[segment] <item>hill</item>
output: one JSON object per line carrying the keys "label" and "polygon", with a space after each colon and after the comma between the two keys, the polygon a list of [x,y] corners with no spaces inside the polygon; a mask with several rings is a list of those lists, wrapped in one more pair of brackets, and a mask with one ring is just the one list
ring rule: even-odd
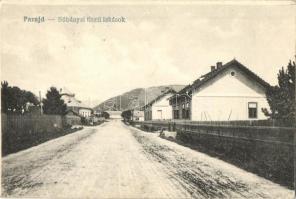
{"label": "hill", "polygon": [[183,85],[169,85],[167,86],[158,86],[146,88],[147,89],[141,88],[137,88],[117,96],[111,98],[94,107],[95,112],[96,111],[115,110],[125,110],[130,109],[139,108],[145,105],[145,89],[146,91],[146,101],[147,103],[151,101],[161,94],[164,91],[169,88],[171,88],[177,91],[181,90],[185,86]]}

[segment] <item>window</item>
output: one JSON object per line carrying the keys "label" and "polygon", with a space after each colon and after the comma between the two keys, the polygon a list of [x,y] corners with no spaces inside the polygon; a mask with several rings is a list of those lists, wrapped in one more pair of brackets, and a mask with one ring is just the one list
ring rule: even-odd
{"label": "window", "polygon": [[186,119],[186,110],[184,109],[182,109],[182,119]]}
{"label": "window", "polygon": [[189,108],[189,102],[186,103],[186,108]]}
{"label": "window", "polygon": [[163,118],[162,114],[162,110],[157,110],[157,114],[158,118],[156,119],[163,119],[162,116]]}
{"label": "window", "polygon": [[186,111],[186,119],[190,119],[190,113],[188,108]]}
{"label": "window", "polygon": [[257,102],[249,102],[248,105],[248,114],[249,118],[257,118]]}
{"label": "window", "polygon": [[235,72],[233,70],[231,73],[231,76],[235,76]]}
{"label": "window", "polygon": [[174,113],[174,119],[179,119],[179,110],[175,110],[173,111]]}

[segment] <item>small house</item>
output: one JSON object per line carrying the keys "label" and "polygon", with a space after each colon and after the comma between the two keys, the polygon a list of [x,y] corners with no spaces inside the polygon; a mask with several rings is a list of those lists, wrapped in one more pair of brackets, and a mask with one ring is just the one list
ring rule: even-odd
{"label": "small house", "polygon": [[175,90],[171,89],[168,90],[149,103],[145,105],[142,109],[144,112],[144,119],[147,120],[165,120],[172,119],[172,108],[169,103],[169,101],[168,99],[173,96],[176,92]]}
{"label": "small house", "polygon": [[136,121],[144,121],[144,111],[136,110],[132,110],[131,116],[131,120]]}

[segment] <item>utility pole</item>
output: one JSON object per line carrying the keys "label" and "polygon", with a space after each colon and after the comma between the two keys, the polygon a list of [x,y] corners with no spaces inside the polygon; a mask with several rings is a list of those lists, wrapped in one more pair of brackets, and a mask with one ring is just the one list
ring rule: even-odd
{"label": "utility pole", "polygon": [[179,111],[180,109],[178,105],[178,93],[175,94],[176,99],[175,104],[176,102],[175,106],[176,110],[175,113],[175,117],[177,117],[173,119],[179,119],[180,112]]}
{"label": "utility pole", "polygon": [[40,107],[40,112],[42,116],[43,113],[42,102],[41,95],[41,91],[39,91],[39,95]]}
{"label": "utility pole", "polygon": [[144,99],[145,103],[146,106],[147,103],[147,95],[146,91],[147,92],[145,87],[145,101]]}
{"label": "utility pole", "polygon": [[120,97],[120,104],[119,109],[121,112],[121,94]]}

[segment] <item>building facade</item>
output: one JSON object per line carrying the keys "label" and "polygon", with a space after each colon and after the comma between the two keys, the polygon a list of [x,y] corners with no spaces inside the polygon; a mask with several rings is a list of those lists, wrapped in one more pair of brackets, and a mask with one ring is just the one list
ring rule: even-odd
{"label": "building facade", "polygon": [[144,111],[144,119],[147,120],[165,120],[172,119],[172,106],[170,106],[169,101],[168,99],[173,96],[176,92],[172,89],[170,89],[164,93],[153,100],[142,108]]}
{"label": "building facade", "polygon": [[64,101],[67,106],[67,110],[69,110],[73,111],[83,117],[88,118],[92,115],[93,111],[92,108],[91,108],[84,104],[79,100],[78,101],[75,97],[75,94],[69,91],[68,89],[64,88],[62,89],[60,89],[60,93],[62,97],[61,97]]}
{"label": "building facade", "polygon": [[191,119],[191,97],[187,90],[191,86],[189,85],[188,85],[181,90],[170,98],[169,97],[169,102],[172,107],[172,119],[176,119],[189,120]]}
{"label": "building facade", "polygon": [[105,119],[107,116],[107,119],[122,119],[122,111],[105,111],[103,112],[104,114]]}
{"label": "building facade", "polygon": [[[266,91],[269,86],[270,85],[236,60],[233,60],[224,65],[219,61],[216,66],[212,66],[210,72],[202,76],[201,77],[170,98],[170,103],[175,111],[172,112],[174,119],[190,119],[194,121],[219,121],[242,120],[256,120],[267,119],[267,118],[262,111],[262,108],[270,109],[266,97]],[[184,107],[189,113],[184,115],[183,113]]]}
{"label": "building facade", "polygon": [[84,117],[90,117],[92,114],[92,109],[91,108],[79,107],[78,111],[79,115],[82,115]]}
{"label": "building facade", "polygon": [[144,121],[144,111],[136,110],[132,110],[131,116],[131,120],[136,121]]}

